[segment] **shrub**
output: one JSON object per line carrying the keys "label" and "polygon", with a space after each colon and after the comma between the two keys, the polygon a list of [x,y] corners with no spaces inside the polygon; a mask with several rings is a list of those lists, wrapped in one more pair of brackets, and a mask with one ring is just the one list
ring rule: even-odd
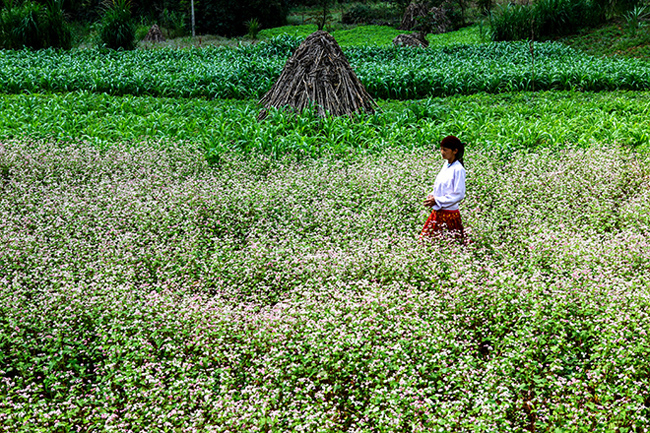
{"label": "shrub", "polygon": [[62,7],[62,0],[52,0],[45,6],[30,1],[17,5],[7,1],[5,8],[0,11],[0,48],[19,49],[25,47],[36,49],[48,47],[63,48],[71,48],[72,34],[71,28],[65,17]]}
{"label": "shrub", "polygon": [[632,10],[637,6],[643,6],[644,2],[643,0],[592,0],[604,14],[608,14],[613,15],[618,14],[620,15]]}
{"label": "shrub", "polygon": [[509,4],[500,6],[491,17],[493,32],[493,39],[497,41],[533,38],[547,38],[574,33],[583,28],[596,26],[613,14],[619,14],[632,9],[639,4],[641,0],[540,0],[532,4],[521,5]]}
{"label": "shrub", "polygon": [[186,15],[182,12],[171,10],[165,8],[162,12],[160,18],[160,23],[162,27],[166,30],[166,37],[170,39],[181,37],[186,35]]}
{"label": "shrub", "polygon": [[574,33],[582,28],[594,26],[602,22],[605,17],[605,6],[591,0],[541,0],[532,4],[509,4],[499,6],[491,17],[493,33],[493,40],[498,41],[547,38]]}
{"label": "shrub", "polygon": [[435,6],[442,7],[445,11],[446,19],[448,19],[451,25],[451,29],[456,30],[466,25],[466,21],[467,12],[470,7],[468,0],[447,0],[439,1],[439,0],[433,2]]}
{"label": "shrub", "polygon": [[639,29],[646,26],[646,22],[650,17],[650,11],[647,7],[643,6],[636,6],[624,15],[626,22],[628,32],[630,36],[634,37]]}
{"label": "shrub", "polygon": [[533,8],[528,5],[516,4],[498,5],[495,12],[491,17],[492,37],[494,41],[502,41],[526,39],[537,33],[533,19]]}
{"label": "shrub", "polygon": [[14,49],[18,49],[23,47],[42,48],[42,43],[41,28],[39,24],[40,16],[44,7],[29,0],[21,5],[14,6],[10,3],[0,14],[0,43],[3,48]]}
{"label": "shrub", "polygon": [[535,17],[539,24],[539,36],[544,37],[549,37],[557,35],[564,35],[574,33],[580,29],[598,24],[604,15],[589,1],[561,0],[541,0],[536,4],[535,11]]}
{"label": "shrub", "polygon": [[111,49],[118,49],[120,48],[128,50],[135,48],[136,32],[136,24],[131,13],[131,4],[129,0],[112,0],[106,8],[100,24],[99,37],[102,44]]}
{"label": "shrub", "polygon": [[138,24],[140,25],[136,25],[136,30],[135,37],[136,41],[141,41],[145,38],[149,31],[151,27],[150,25],[144,24]]}
{"label": "shrub", "polygon": [[72,47],[72,28],[66,19],[63,9],[63,0],[50,0],[43,13],[42,25],[44,41],[44,46],[68,49]]}
{"label": "shrub", "polygon": [[252,39],[257,39],[258,34],[260,29],[260,25],[259,21],[255,18],[253,18],[247,21],[246,20],[246,25],[248,33],[248,36]]}
{"label": "shrub", "polygon": [[490,11],[491,11],[494,4],[493,0],[477,0],[477,2],[476,3],[482,15],[489,15]]}
{"label": "shrub", "polygon": [[360,3],[355,3],[347,10],[342,14],[342,24],[351,24],[368,23],[372,15],[372,9],[369,5]]}

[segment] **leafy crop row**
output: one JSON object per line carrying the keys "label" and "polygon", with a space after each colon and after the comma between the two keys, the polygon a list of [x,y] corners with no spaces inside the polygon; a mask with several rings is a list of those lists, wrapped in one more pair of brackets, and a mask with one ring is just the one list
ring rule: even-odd
{"label": "leafy crop row", "polygon": [[537,92],[492,95],[484,94],[399,102],[381,102],[378,114],[350,119],[346,117],[321,119],[309,113],[296,115],[285,112],[275,112],[263,122],[256,121],[258,107],[252,101],[214,101],[127,96],[119,97],[86,93],[69,93],[62,95],[0,95],[0,137],[11,138],[28,137],[69,142],[88,141],[103,147],[116,142],[164,141],[171,142],[194,142],[205,149],[212,159],[224,153],[258,153],[277,156],[288,154],[316,157],[326,155],[346,156],[361,153],[372,153],[391,148],[411,149],[431,146],[448,134],[456,134],[474,146],[493,148],[507,154],[510,150],[543,147],[559,148],[567,144],[586,147],[596,142],[618,143],[647,148],[650,144],[647,120],[650,115],[650,94],[646,92],[609,92],[605,93],[573,92]]}
{"label": "leafy crop row", "polygon": [[[128,52],[107,52],[96,50],[44,51],[0,51],[0,89],[5,93],[82,91],[138,95],[245,99],[258,97],[268,90],[279,75],[292,49],[296,47],[300,39],[288,37],[280,37],[248,47],[177,50],[165,49]],[[415,50],[391,47],[351,47],[344,50],[357,75],[375,98],[406,99],[472,93],[555,89],[580,90],[650,89],[650,63],[633,59],[598,59],[580,53],[559,43],[533,43],[510,42],[472,45],[462,45]]]}
{"label": "leafy crop row", "polygon": [[191,146],[115,146],[103,152],[93,146],[1,141],[0,150],[0,426],[14,433],[64,431],[169,432],[357,432],[436,431],[470,433],[543,431],[584,432],[649,432],[650,340],[650,255],[650,161],[646,155],[611,146],[511,154],[508,161],[495,152],[470,149],[466,156],[468,196],[460,209],[472,243],[463,246],[446,239],[420,245],[416,236],[428,214],[420,202],[431,187],[442,159],[429,150],[366,156],[357,161],[314,160],[299,164],[233,156],[213,170]]}

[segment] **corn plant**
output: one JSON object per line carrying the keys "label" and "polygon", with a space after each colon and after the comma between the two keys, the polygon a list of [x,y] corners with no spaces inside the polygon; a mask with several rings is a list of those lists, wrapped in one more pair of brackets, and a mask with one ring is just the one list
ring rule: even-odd
{"label": "corn plant", "polygon": [[646,127],[650,109],[650,95],[646,92],[613,92],[605,93],[553,92],[486,94],[426,99],[417,101],[381,102],[379,112],[371,116],[320,119],[309,111],[298,115],[283,111],[272,111],[264,122],[257,122],[258,107],[251,101],[215,101],[126,96],[118,97],[85,92],[56,95],[5,95],[0,98],[0,139],[26,137],[70,143],[84,139],[103,149],[112,143],[145,141],[150,142],[183,143],[204,149],[206,157],[215,164],[228,155],[262,154],[278,159],[288,156],[303,159],[326,157],[340,159],[354,158],[364,154],[378,154],[396,149],[407,150],[428,148],[448,134],[459,135],[474,146],[485,148],[505,156],[512,150],[551,148],[560,149],[568,145],[586,148],[596,143],[615,143],[650,151],[650,134]]}
{"label": "corn plant", "polygon": [[[505,42],[486,44],[445,46],[418,50],[390,47],[349,47],[344,51],[357,75],[373,97],[383,99],[408,99],[482,92],[497,93],[507,91],[548,90],[641,90],[650,88],[650,65],[645,61],[629,59],[593,58],[556,42],[532,43],[535,55],[534,74],[530,43]],[[301,39],[282,37],[271,41],[234,49],[214,48],[179,50],[167,49],[113,52],[95,50],[47,51],[0,51],[0,85],[6,93],[85,91],[118,95],[128,94],[173,97],[192,97],[249,99],[261,97],[278,77],[287,59]]]}
{"label": "corn plant", "polygon": [[254,40],[257,39],[258,34],[260,30],[260,21],[255,18],[253,18],[247,21],[246,20],[246,25],[249,37]]}

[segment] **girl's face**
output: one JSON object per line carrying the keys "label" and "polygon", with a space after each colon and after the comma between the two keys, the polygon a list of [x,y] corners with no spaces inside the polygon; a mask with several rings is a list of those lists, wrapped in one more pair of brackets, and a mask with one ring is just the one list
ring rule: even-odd
{"label": "girl's face", "polygon": [[441,146],[440,149],[441,154],[443,158],[443,159],[447,160],[450,164],[455,160],[458,149],[451,149],[444,147]]}

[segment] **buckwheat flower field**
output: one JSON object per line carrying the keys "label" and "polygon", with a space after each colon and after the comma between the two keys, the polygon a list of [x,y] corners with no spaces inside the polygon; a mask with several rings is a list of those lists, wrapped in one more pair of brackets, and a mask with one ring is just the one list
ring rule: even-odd
{"label": "buckwheat flower field", "polygon": [[0,140],[0,431],[9,432],[619,432],[650,431],[650,154],[622,146],[595,143],[589,147],[503,153],[471,145],[466,155],[468,195],[461,208],[469,240],[466,245],[444,238],[422,243],[417,236],[428,214],[422,204],[442,163],[436,149],[392,150],[351,159],[288,159],[224,154],[216,166],[209,166],[200,147],[148,141],[107,147],[25,139]]}

